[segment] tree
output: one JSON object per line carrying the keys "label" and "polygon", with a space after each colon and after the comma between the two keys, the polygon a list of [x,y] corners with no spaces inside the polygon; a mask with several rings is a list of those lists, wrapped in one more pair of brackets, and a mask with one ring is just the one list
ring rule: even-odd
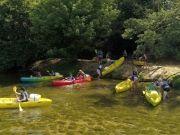
{"label": "tree", "polygon": [[76,56],[79,50],[85,46],[89,46],[93,44],[98,41],[103,41],[111,32],[111,25],[113,21],[117,16],[119,12],[116,8],[116,5],[114,4],[114,0],[70,0],[72,1],[66,0],[47,0],[40,4],[35,8],[31,14],[31,18],[33,26],[32,27],[32,33],[37,36],[36,41],[39,45],[43,45],[44,50],[48,51],[49,50],[54,51],[58,56],[63,57],[69,57],[68,54]]}
{"label": "tree", "polygon": [[19,66],[24,66],[27,61],[31,60],[32,56],[34,55],[32,51],[33,47],[31,41],[31,36],[29,26],[30,28],[31,23],[29,19],[29,9],[27,5],[26,6],[26,1],[22,0],[4,0],[0,2],[0,25],[1,29],[0,34],[0,52],[1,56],[0,57],[1,65],[0,70]]}
{"label": "tree", "polygon": [[146,18],[142,19],[140,19],[132,18],[124,22],[125,32],[121,35],[125,38],[132,39],[137,39],[136,42],[138,45],[136,52],[137,54],[141,54],[145,52],[148,52],[152,57],[156,58],[173,57],[178,60],[180,60],[179,54],[180,50],[180,45],[179,47],[180,39],[180,28],[179,15],[180,11],[178,7],[179,6],[179,2],[177,2],[173,8],[169,9],[162,9],[159,11],[148,14]]}

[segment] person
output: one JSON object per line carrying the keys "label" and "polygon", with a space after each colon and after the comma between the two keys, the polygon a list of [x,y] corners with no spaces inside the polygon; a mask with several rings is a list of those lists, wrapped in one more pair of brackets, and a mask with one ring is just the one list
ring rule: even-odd
{"label": "person", "polygon": [[46,75],[51,76],[51,74],[49,70],[46,70]]}
{"label": "person", "polygon": [[160,78],[159,77],[158,81],[155,82],[156,86],[161,88],[162,90],[163,100],[166,100],[168,97],[168,93],[170,90],[170,88],[168,80]]}
{"label": "person", "polygon": [[24,87],[21,87],[17,89],[21,92],[17,92],[15,89],[15,93],[17,96],[17,101],[20,102],[27,102],[29,97],[29,96],[25,88]]}
{"label": "person", "polygon": [[144,61],[144,65],[147,65],[147,55],[144,53],[143,55],[139,57],[139,61]]}
{"label": "person", "polygon": [[110,63],[111,61],[111,56],[110,52],[107,52],[106,57],[107,63]]}
{"label": "person", "polygon": [[132,90],[136,90],[137,89],[138,81],[138,73],[136,68],[132,71],[132,76],[131,74],[130,78],[133,82],[132,85]]}
{"label": "person", "polygon": [[96,71],[96,72],[98,76],[98,79],[99,81],[102,75],[102,65],[99,65]]}
{"label": "person", "polygon": [[36,77],[41,77],[41,73],[39,69],[30,69],[32,75],[31,76],[31,77],[35,76]]}
{"label": "person", "polygon": [[168,97],[168,93],[170,90],[170,88],[168,80],[164,79],[163,79],[161,87],[162,87],[163,93],[163,100],[166,100]]}
{"label": "person", "polygon": [[97,51],[97,58],[98,64],[101,64],[102,63],[103,55],[103,51],[101,49]]}
{"label": "person", "polygon": [[49,70],[46,70],[46,74],[49,76],[55,76],[55,73],[52,69],[51,73]]}
{"label": "person", "polygon": [[84,73],[85,72],[80,69],[76,76],[76,78],[80,79],[84,79],[86,76],[86,74]]}
{"label": "person", "polygon": [[70,76],[65,78],[65,80],[75,80],[75,79],[71,73]]}
{"label": "person", "polygon": [[139,60],[142,61],[146,61],[147,59],[147,55],[145,53],[139,57]]}
{"label": "person", "polygon": [[126,59],[128,55],[127,56],[127,51],[125,50],[123,51],[123,55]]}

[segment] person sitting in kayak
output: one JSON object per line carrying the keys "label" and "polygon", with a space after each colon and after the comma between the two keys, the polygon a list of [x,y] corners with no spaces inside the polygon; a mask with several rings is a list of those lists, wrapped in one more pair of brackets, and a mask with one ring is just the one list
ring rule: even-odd
{"label": "person sitting in kayak", "polygon": [[86,74],[84,73],[85,72],[80,69],[78,73],[77,74],[76,79],[84,79],[86,76]]}
{"label": "person sitting in kayak", "polygon": [[132,90],[136,90],[137,89],[138,79],[138,74],[137,69],[134,69],[131,76],[130,77],[130,78],[133,82],[132,86]]}
{"label": "person sitting in kayak", "polygon": [[70,76],[65,78],[65,80],[75,80],[75,79],[71,73]]}
{"label": "person sitting in kayak", "polygon": [[17,89],[21,92],[17,92],[16,90],[14,91],[17,96],[17,101],[20,102],[27,102],[28,100],[29,95],[28,94],[25,88],[24,87],[21,87]]}
{"label": "person sitting in kayak", "polygon": [[52,69],[51,73],[48,69],[46,72],[47,75],[51,76],[55,76],[55,73]]}

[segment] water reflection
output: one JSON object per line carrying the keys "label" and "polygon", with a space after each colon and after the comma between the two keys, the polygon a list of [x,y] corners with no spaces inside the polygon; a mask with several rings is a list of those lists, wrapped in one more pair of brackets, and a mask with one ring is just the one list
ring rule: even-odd
{"label": "water reflection", "polygon": [[[180,93],[177,91],[171,91],[169,100],[160,104],[159,106],[153,107],[146,101],[140,90],[137,94],[129,91],[118,94],[113,93],[115,84],[119,82],[114,80],[102,80],[98,81],[95,81],[91,83],[86,83],[79,85],[74,85],[63,87],[53,87],[49,84],[39,84],[26,86],[28,89],[29,93],[36,93],[40,94],[44,97],[51,98],[53,101],[51,106],[38,108],[24,108],[24,112],[19,112],[18,108],[16,109],[1,109],[0,112],[1,116],[0,121],[0,134],[21,134],[44,135],[58,135],[62,134],[73,135],[118,135],[145,134],[149,135],[156,134],[179,134],[180,128],[178,124],[180,119],[179,97]],[[14,84],[0,86],[0,93],[2,97],[13,97],[14,95],[12,88],[13,85],[18,85],[18,83],[12,83]]]}

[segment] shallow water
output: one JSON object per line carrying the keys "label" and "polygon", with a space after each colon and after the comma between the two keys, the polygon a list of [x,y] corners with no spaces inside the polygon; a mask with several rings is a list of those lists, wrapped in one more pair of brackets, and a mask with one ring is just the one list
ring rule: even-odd
{"label": "shallow water", "polygon": [[[38,135],[138,135],[169,135],[171,134],[176,135],[180,134],[180,123],[179,125],[180,117],[180,92],[171,90],[169,100],[160,104],[156,107],[152,107],[149,103],[147,103],[140,91],[140,89],[137,95],[129,91],[119,94],[113,94],[115,84],[120,81],[115,80],[102,80],[98,81],[94,81],[91,83],[85,83],[81,85],[76,85],[64,87],[57,87],[55,88],[51,87],[49,83],[36,85],[27,85],[26,87],[29,93],[38,93],[45,97],[53,100],[52,105],[48,107],[34,108],[23,108],[24,112],[19,112],[18,108],[16,109],[0,109],[0,135],[12,134],[25,135],[25,134]],[[14,94],[12,90],[13,85],[18,85],[18,80],[9,76],[8,79],[12,78],[11,81],[4,81],[0,82],[0,93],[1,97],[14,97]],[[0,78],[2,78],[1,74]]]}

